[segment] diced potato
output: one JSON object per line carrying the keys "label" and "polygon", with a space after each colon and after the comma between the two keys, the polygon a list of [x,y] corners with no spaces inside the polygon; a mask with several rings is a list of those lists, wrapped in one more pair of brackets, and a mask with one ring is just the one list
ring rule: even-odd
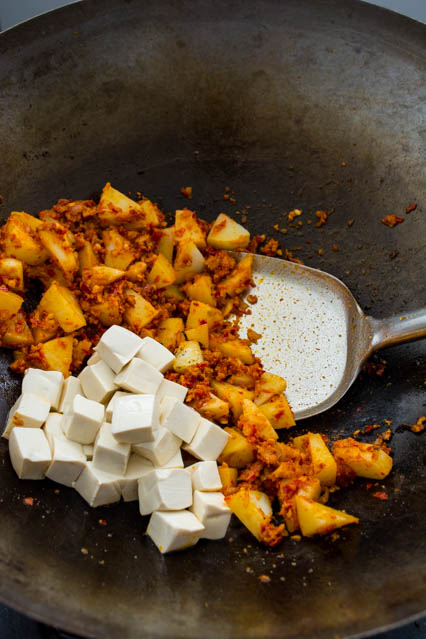
{"label": "diced potato", "polygon": [[[48,258],[48,253],[41,243],[37,233],[33,228],[33,219],[41,225],[41,221],[24,213],[12,212],[3,228],[4,238],[4,249],[6,256],[18,259],[29,265],[38,265],[44,263]],[[30,223],[27,218],[31,218]]]}
{"label": "diced potato", "polygon": [[159,254],[156,259],[148,276],[148,282],[157,289],[164,288],[172,284],[176,279],[176,274],[172,265],[162,254]]}
{"label": "diced potato", "polygon": [[110,229],[104,230],[102,235],[105,248],[105,266],[124,271],[125,271],[134,260],[135,258],[135,254],[131,247],[130,242],[114,228]]}
{"label": "diced potato", "polygon": [[333,486],[336,481],[337,465],[332,455],[320,434],[308,433],[308,443],[314,474],[320,481],[323,486]]}
{"label": "diced potato", "polygon": [[36,344],[47,341],[56,337],[60,329],[60,327],[55,317],[50,313],[48,313],[39,306],[30,314],[30,323],[35,342]]}
{"label": "diced potato", "polygon": [[226,497],[227,504],[231,510],[253,535],[260,541],[262,541],[264,528],[269,524],[272,514],[272,510],[269,498],[266,494],[259,491],[251,490],[244,488],[235,493]]}
{"label": "diced potato", "polygon": [[38,231],[41,243],[43,244],[53,262],[59,266],[64,272],[73,275],[79,268],[78,256],[74,249],[70,239],[70,233],[66,227],[56,222],[51,224],[45,223]]}
{"label": "diced potato", "polygon": [[20,349],[21,348],[33,344],[34,341],[32,333],[26,321],[25,314],[21,309],[18,313],[5,322],[5,331],[2,336],[1,345],[6,348]]}
{"label": "diced potato", "polygon": [[161,232],[161,237],[158,244],[158,253],[164,256],[169,263],[173,264],[173,254],[175,241],[174,238],[174,226],[162,229]]}
{"label": "diced potato", "polygon": [[175,354],[175,360],[173,366],[174,370],[179,373],[182,373],[192,366],[203,362],[203,356],[198,341],[181,341]]}
{"label": "diced potato", "polygon": [[270,423],[253,401],[246,399],[242,399],[242,408],[243,412],[239,422],[239,424],[245,436],[250,436],[266,440],[272,439],[277,441],[278,435]]}
{"label": "diced potato", "polygon": [[98,318],[103,326],[108,327],[116,324],[120,325],[122,318],[122,311],[119,299],[114,295],[108,295],[99,303],[91,305],[90,310],[91,314]]}
{"label": "diced potato", "polygon": [[183,339],[184,323],[182,318],[168,318],[162,321],[158,326],[156,339],[164,346],[173,352],[178,346]]}
{"label": "diced potato", "polygon": [[293,444],[299,451],[308,453],[309,451],[309,439],[308,434],[304,434],[306,435],[301,435],[293,438],[292,442]]}
{"label": "diced potato", "polygon": [[182,292],[177,285],[173,284],[171,284],[165,288],[163,292],[166,297],[179,301],[184,301],[185,297]]}
{"label": "diced potato", "polygon": [[85,360],[91,353],[92,343],[86,338],[84,338],[79,340],[75,340],[74,343],[72,355],[72,366],[73,370],[77,370],[81,368]]}
{"label": "diced potato", "polygon": [[188,315],[186,321],[186,329],[195,328],[206,323],[210,330],[220,326],[223,320],[220,310],[198,301],[191,301]]}
{"label": "diced potato", "polygon": [[218,397],[212,393],[210,393],[210,398],[205,401],[198,409],[202,416],[208,419],[217,421],[221,423],[227,423],[229,415],[229,404]]}
{"label": "diced potato", "polygon": [[23,265],[22,261],[14,258],[7,257],[0,260],[0,282],[9,289],[20,292],[24,291],[24,284]]}
{"label": "diced potato", "polygon": [[189,329],[184,332],[188,340],[194,340],[198,342],[205,348],[209,348],[209,330],[207,324],[203,324],[195,328]]}
{"label": "diced potato", "polygon": [[289,428],[296,425],[293,413],[289,404],[284,395],[276,395],[269,401],[258,407],[269,420],[275,429],[285,428]]}
{"label": "diced potato", "polygon": [[0,290],[0,323],[9,320],[13,316],[17,314],[23,303],[23,298],[15,293],[9,291],[3,286]]}
{"label": "diced potato", "polygon": [[190,276],[199,273],[203,270],[205,261],[203,256],[193,241],[189,240],[180,241],[177,247],[175,260],[174,263],[174,267],[176,274],[176,283],[181,283]]}
{"label": "diced potato", "polygon": [[373,444],[358,442],[352,438],[348,438],[334,442],[333,453],[335,459],[344,463],[358,476],[367,478],[380,480],[385,478],[390,472],[393,464],[392,459],[387,453],[377,446]]}
{"label": "diced potato", "polygon": [[77,298],[69,289],[59,285],[55,281],[43,295],[38,308],[52,314],[64,332],[73,332],[86,325],[86,321]]}
{"label": "diced potato", "polygon": [[145,278],[145,273],[147,266],[145,262],[140,261],[131,265],[128,269],[125,274],[126,279],[130,281],[135,283],[142,282]]}
{"label": "diced potato", "polygon": [[206,274],[202,274],[196,276],[193,282],[185,285],[185,292],[190,300],[196,300],[214,307],[216,306],[216,300],[213,293],[213,284],[210,275]]}
{"label": "diced potato", "polygon": [[250,232],[224,213],[220,213],[211,228],[207,238],[207,244],[217,249],[221,249],[230,250],[238,248],[246,248],[250,240]]}
{"label": "diced potato", "polygon": [[87,286],[95,290],[99,290],[109,285],[125,276],[125,272],[121,270],[105,266],[106,265],[98,265],[89,270],[85,270],[83,274],[83,280]]}
{"label": "diced potato", "polygon": [[228,383],[233,384],[231,385],[241,386],[245,388],[252,389],[255,384],[253,377],[249,374],[245,372],[241,371],[236,373],[235,373],[228,378]]}
{"label": "diced potato", "polygon": [[227,341],[221,341],[221,340],[212,338],[211,343],[211,349],[216,350],[223,354],[225,357],[236,358],[240,360],[243,364],[250,365],[254,363],[254,358],[250,348],[245,342],[240,339],[235,339]]}
{"label": "diced potato", "polygon": [[99,214],[99,219],[102,225],[107,226],[125,226],[130,229],[142,229],[149,225],[157,225],[160,223],[162,216],[158,208],[153,203],[148,200],[144,200],[138,203],[131,199],[112,187],[110,183],[107,183],[102,192],[98,208]]}
{"label": "diced potato", "polygon": [[73,344],[73,336],[68,336],[66,337],[56,338],[39,345],[36,347],[38,360],[37,363],[38,367],[48,370],[54,370],[62,372],[65,377],[69,374],[72,360]]}
{"label": "diced potato", "polygon": [[304,475],[290,480],[282,480],[279,487],[279,496],[281,503],[281,508],[280,512],[283,516],[287,530],[291,533],[299,528],[299,523],[297,515],[297,510],[295,498],[298,495],[314,500],[319,499],[321,492],[321,484],[318,478],[316,478]]}
{"label": "diced potato", "polygon": [[11,215],[18,219],[23,223],[26,228],[26,230],[35,233],[37,233],[40,228],[43,224],[43,221],[38,218],[23,211],[12,211]]}
{"label": "diced potato", "polygon": [[138,332],[152,321],[159,311],[150,304],[142,295],[131,289],[126,289],[126,294],[133,304],[129,305],[124,314],[124,318],[134,332]]}
{"label": "diced potato", "polygon": [[218,469],[222,485],[222,489],[226,492],[230,488],[237,486],[238,470],[235,468],[231,468],[225,463],[218,467]]}
{"label": "diced potato", "polygon": [[81,274],[84,269],[91,269],[98,264],[98,260],[94,252],[91,243],[84,239],[84,246],[78,251],[79,265],[79,269]]}
{"label": "diced potato", "polygon": [[226,427],[224,429],[229,435],[227,443],[219,458],[220,463],[224,463],[233,468],[243,468],[255,460],[255,448],[238,429]]}
{"label": "diced potato", "polygon": [[243,409],[242,407],[242,403],[244,399],[254,400],[254,392],[237,386],[232,385],[226,382],[221,382],[214,380],[211,383],[213,389],[221,399],[229,403],[234,417],[237,418],[241,415]]}
{"label": "diced potato", "polygon": [[62,286],[68,287],[71,285],[74,278],[74,274],[67,274],[60,268],[57,265],[47,261],[46,263],[36,266],[27,266],[26,271],[30,279],[39,279],[45,289],[49,288],[54,281],[58,282]]}
{"label": "diced potato", "polygon": [[286,381],[281,377],[271,373],[265,372],[256,383],[255,388],[255,403],[259,406],[270,400],[274,395],[278,395],[286,390]]}
{"label": "diced potato", "polygon": [[359,522],[358,518],[341,511],[332,508],[316,502],[304,496],[299,495],[295,497],[298,519],[301,531],[304,536],[312,536],[316,534],[326,534],[346,525]]}
{"label": "diced potato", "polygon": [[219,284],[218,289],[222,295],[228,295],[232,297],[242,292],[250,286],[252,275],[253,255],[248,255],[239,262],[234,270],[223,280]]}
{"label": "diced potato", "polygon": [[175,229],[174,233],[175,241],[179,243],[180,241],[191,240],[198,248],[202,248],[206,246],[206,241],[205,234],[198,221],[195,213],[185,208],[185,209],[176,211],[175,220]]}

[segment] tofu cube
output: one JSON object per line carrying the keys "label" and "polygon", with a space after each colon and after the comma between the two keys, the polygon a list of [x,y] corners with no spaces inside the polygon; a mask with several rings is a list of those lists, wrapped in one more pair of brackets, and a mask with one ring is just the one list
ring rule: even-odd
{"label": "tofu cube", "polygon": [[53,439],[54,437],[66,439],[63,430],[63,415],[60,413],[50,413],[47,418],[45,425],[43,427],[44,432],[47,439],[52,452],[53,454]]}
{"label": "tofu cube", "polygon": [[151,461],[156,466],[162,466],[168,462],[175,456],[180,449],[180,447],[182,440],[174,435],[171,431],[163,427],[159,427],[154,433],[154,440],[151,442],[140,443],[133,446],[133,451],[139,455]]}
{"label": "tofu cube", "polygon": [[166,397],[162,400],[160,408],[160,421],[161,425],[169,430],[183,441],[189,443],[193,438],[201,420],[201,416],[193,409],[175,398]]}
{"label": "tofu cube", "polygon": [[106,362],[116,374],[136,355],[142,344],[142,339],[134,333],[118,325],[113,325],[105,331],[97,345],[95,350],[104,362]]}
{"label": "tofu cube", "polygon": [[8,419],[5,430],[2,436],[8,439],[13,428],[17,426],[27,428],[40,428],[44,423],[48,416],[50,408],[50,402],[38,396],[31,393],[26,393],[21,395],[9,411]]}
{"label": "tofu cube", "polygon": [[163,379],[157,391],[160,401],[165,397],[172,397],[177,399],[182,402],[185,400],[188,390],[185,386],[178,384],[167,379]]}
{"label": "tofu cube", "polygon": [[116,385],[125,390],[135,393],[155,394],[160,384],[163,379],[163,375],[147,362],[138,358],[133,358],[115,378]]}
{"label": "tofu cube", "polygon": [[118,441],[131,444],[137,444],[154,440],[154,431],[158,428],[159,410],[158,400],[154,394],[144,395],[140,394],[121,397],[115,403],[112,420],[112,433]]}
{"label": "tofu cube", "polygon": [[121,491],[118,477],[107,473],[93,466],[93,462],[87,462],[85,468],[73,485],[76,490],[91,507],[95,507],[112,503],[119,502],[121,495]]}
{"label": "tofu cube", "polygon": [[64,382],[59,406],[59,412],[66,413],[69,409],[72,404],[74,397],[78,394],[82,395],[83,393],[82,387],[79,379],[73,376],[69,376]]}
{"label": "tofu cube", "polygon": [[102,403],[108,401],[113,394],[118,388],[114,382],[115,375],[111,368],[103,361],[100,361],[95,364],[85,367],[79,375],[79,379],[84,393],[87,398]]}
{"label": "tofu cube", "polygon": [[60,484],[71,487],[84,469],[86,464],[86,458],[81,444],[67,440],[65,437],[57,437],[53,436],[52,447],[52,461],[46,473],[46,477]]}
{"label": "tofu cube", "polygon": [[141,515],[146,515],[151,513],[156,510],[179,510],[184,509],[192,505],[192,487],[190,475],[185,469],[154,469],[138,481],[139,506]]}
{"label": "tofu cube", "polygon": [[99,354],[95,351],[94,351],[90,357],[88,359],[86,363],[87,366],[90,366],[95,364],[102,360]]}
{"label": "tofu cube", "polygon": [[9,453],[12,465],[16,473],[20,479],[30,479],[34,480],[43,479],[47,469],[51,461],[51,453],[48,441],[43,431],[39,429],[20,427],[15,427],[10,434],[9,443]]}
{"label": "tofu cube", "polygon": [[53,410],[58,410],[64,379],[63,374],[58,371],[47,371],[31,368],[26,371],[22,384],[22,394],[31,393],[49,401]]}
{"label": "tofu cube", "polygon": [[150,364],[159,371],[163,373],[171,367],[175,358],[172,352],[169,350],[159,342],[148,336],[143,338],[141,346],[137,353],[137,357],[142,359]]}
{"label": "tofu cube", "polygon": [[193,497],[193,504],[190,509],[200,521],[203,525],[205,530],[200,537],[213,540],[224,538],[231,518],[231,511],[225,502],[224,495],[219,492],[208,492],[195,491]]}
{"label": "tofu cube", "polygon": [[199,426],[193,438],[189,444],[184,444],[182,448],[198,459],[205,461],[211,460],[215,461],[219,456],[225,447],[229,437],[228,433],[215,424],[204,418],[202,418]]}
{"label": "tofu cube", "polygon": [[181,449],[179,449],[175,455],[167,462],[164,464],[160,465],[154,464],[154,467],[157,468],[169,469],[172,468],[179,468],[183,469],[184,468],[184,464],[182,456]]}
{"label": "tofu cube", "polygon": [[190,473],[192,482],[193,490],[196,491],[204,491],[213,492],[222,490],[222,485],[216,461],[202,461],[187,467],[187,471]]}
{"label": "tofu cube", "polygon": [[186,510],[171,512],[154,512],[151,516],[146,532],[162,554],[169,552],[184,549],[195,545],[204,531],[204,527],[194,514]]}
{"label": "tofu cube", "polygon": [[94,449],[94,445],[92,444],[83,444],[82,446],[84,455],[85,455],[87,461],[92,461],[93,457]]}
{"label": "tofu cube", "polygon": [[106,408],[105,417],[105,421],[111,423],[113,414],[114,407],[116,400],[120,397],[122,397],[132,395],[132,393],[130,393],[122,391],[116,391],[110,399],[108,404]]}
{"label": "tofu cube", "polygon": [[112,434],[112,425],[104,421],[99,431],[95,442],[93,456],[93,465],[99,469],[112,474],[123,475],[126,473],[127,466],[130,455],[130,444],[124,443],[119,443]]}
{"label": "tofu cube", "polygon": [[135,454],[131,454],[128,463],[126,473],[121,477],[119,479],[123,500],[127,502],[130,501],[134,501],[138,499],[138,480],[153,470],[153,466],[150,461]]}
{"label": "tofu cube", "polygon": [[92,444],[104,419],[104,405],[86,398],[79,394],[74,397],[72,404],[64,416],[64,433],[67,438],[82,444]]}

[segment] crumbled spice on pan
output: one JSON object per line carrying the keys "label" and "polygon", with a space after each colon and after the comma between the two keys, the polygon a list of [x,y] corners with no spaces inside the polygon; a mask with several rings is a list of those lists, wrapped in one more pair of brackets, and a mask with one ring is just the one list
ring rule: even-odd
{"label": "crumbled spice on pan", "polygon": [[397,225],[404,222],[404,218],[399,217],[394,214],[390,214],[381,219],[381,222],[386,226],[390,228],[393,228]]}

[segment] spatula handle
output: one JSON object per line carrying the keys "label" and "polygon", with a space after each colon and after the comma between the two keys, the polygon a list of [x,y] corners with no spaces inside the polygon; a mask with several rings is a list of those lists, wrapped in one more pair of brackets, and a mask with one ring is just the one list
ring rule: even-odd
{"label": "spatula handle", "polygon": [[420,309],[415,311],[379,320],[371,317],[372,336],[371,345],[372,350],[376,350],[404,342],[413,341],[426,337],[426,309]]}

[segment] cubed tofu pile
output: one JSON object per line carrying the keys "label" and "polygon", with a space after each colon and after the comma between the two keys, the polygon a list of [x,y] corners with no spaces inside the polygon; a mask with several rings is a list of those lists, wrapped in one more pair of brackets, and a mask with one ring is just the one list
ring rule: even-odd
{"label": "cubed tofu pile", "polygon": [[[222,492],[222,483],[216,461],[226,445],[229,435],[221,428],[184,403],[188,388],[164,378],[164,374],[176,360],[171,352],[151,337],[142,338],[123,327],[114,325],[104,333],[87,365],[78,376],[64,379],[62,372],[29,369],[24,376],[21,395],[11,410],[3,436],[9,439],[9,452],[13,467],[20,479],[42,479],[46,477],[65,486],[72,486],[93,507],[124,501],[139,500],[140,515],[152,515],[146,531],[162,553],[192,546],[201,538],[219,539],[225,536],[231,515]],[[197,461],[184,468],[181,448],[191,453]]]}

